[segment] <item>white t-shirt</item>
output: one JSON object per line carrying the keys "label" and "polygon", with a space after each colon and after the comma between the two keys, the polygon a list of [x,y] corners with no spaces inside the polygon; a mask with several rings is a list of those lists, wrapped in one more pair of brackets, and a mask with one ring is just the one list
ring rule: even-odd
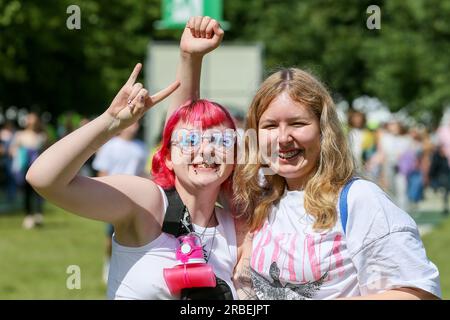
{"label": "white t-shirt", "polygon": [[413,142],[411,138],[407,135],[394,135],[386,131],[381,137],[381,141],[380,142],[382,150],[385,156],[387,165],[396,165],[401,155],[406,151],[412,148]]}
{"label": "white t-shirt", "polygon": [[105,171],[109,175],[119,174],[132,175],[140,175],[144,173],[147,158],[149,153],[144,143],[138,140],[126,140],[119,137],[114,137],[101,147],[98,151],[92,164],[94,169],[100,171]]}
{"label": "white t-shirt", "polygon": [[427,257],[415,223],[409,215],[396,206],[378,186],[368,181],[358,180],[353,183],[348,194],[348,217],[346,234],[344,234],[340,218],[332,229],[317,233],[312,229],[314,218],[304,212],[304,191],[285,191],[279,203],[275,206],[264,226],[254,236],[251,263],[251,275],[255,292],[259,299],[331,299],[379,293],[385,290],[402,287],[413,287],[422,289],[440,297],[439,273],[436,267]]}
{"label": "white t-shirt", "polygon": [[363,145],[364,130],[356,128],[354,128],[350,130],[348,135],[352,152],[353,152],[354,157],[360,167],[362,163]]}
{"label": "white t-shirt", "polygon": [[[178,262],[175,257],[175,252],[179,241],[172,235],[163,232],[157,238],[148,244],[140,247],[129,247],[123,246],[116,242],[113,235],[111,263],[109,273],[107,294],[109,299],[163,300],[168,299],[177,299],[180,297],[173,297],[170,293],[163,276],[163,268],[173,268]],[[232,274],[237,261],[237,251],[234,221],[230,213],[216,207],[216,216],[219,224],[215,227],[205,228],[194,225],[194,231],[204,236],[202,241],[209,258],[208,264],[212,265],[215,275],[226,282],[232,291],[233,297],[237,299],[236,291],[232,282]],[[167,209],[168,202],[163,190],[160,188],[164,198],[165,210]]]}

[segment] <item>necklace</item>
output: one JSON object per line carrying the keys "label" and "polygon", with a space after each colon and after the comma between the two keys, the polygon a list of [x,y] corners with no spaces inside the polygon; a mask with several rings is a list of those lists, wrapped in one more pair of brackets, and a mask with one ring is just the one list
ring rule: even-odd
{"label": "necklace", "polygon": [[204,228],[203,232],[200,234],[199,235],[196,231],[196,235],[197,233],[201,238],[202,241],[203,239],[203,238],[208,227],[212,219],[212,218],[215,214],[215,210],[214,208],[213,212],[210,217],[205,227]]}
{"label": "necklace", "polygon": [[211,221],[213,216],[215,216],[215,208],[213,212],[211,215],[207,224],[201,234],[197,233],[199,232],[194,232],[200,237],[201,243],[202,241],[203,251],[204,257],[206,262],[208,262],[212,252],[214,244],[216,234],[216,230],[217,226],[214,226],[214,232],[212,238],[211,246],[210,247],[209,252],[207,252],[206,248],[206,244],[207,243],[203,244],[206,231]]}
{"label": "necklace", "polygon": [[[195,231],[193,225],[191,221],[191,216],[187,207],[185,205],[184,209],[184,213],[183,217],[180,221],[181,223],[181,227],[179,232],[184,233],[188,233],[192,232],[199,236],[200,240],[202,244],[204,258],[206,262],[208,262],[213,249],[216,234],[216,230],[217,226],[214,227],[214,230],[213,237],[210,249],[208,253],[207,252],[205,248],[206,244],[203,244],[204,237],[206,232],[206,230],[211,221],[213,216],[215,216],[215,207],[210,217],[208,222],[203,231],[201,234]],[[181,230],[184,228],[184,231]]]}
{"label": "necklace", "polygon": [[208,262],[212,252],[214,244],[216,233],[216,229],[217,225],[216,227],[215,225],[214,230],[213,236],[210,249],[208,255],[205,259],[206,262]]}

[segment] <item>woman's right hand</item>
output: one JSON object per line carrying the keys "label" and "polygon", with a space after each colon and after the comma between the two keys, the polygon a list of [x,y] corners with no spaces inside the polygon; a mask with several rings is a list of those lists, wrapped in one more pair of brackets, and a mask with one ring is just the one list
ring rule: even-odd
{"label": "woman's right hand", "polygon": [[144,114],[148,110],[153,106],[167,97],[175,91],[180,85],[179,81],[174,82],[166,88],[151,96],[148,95],[148,92],[141,83],[136,83],[136,80],[142,68],[142,64],[138,63],[135,67],[129,78],[125,84],[117,94],[109,107],[106,111],[108,115],[112,116],[113,120],[108,130],[114,132],[119,132],[139,120]]}

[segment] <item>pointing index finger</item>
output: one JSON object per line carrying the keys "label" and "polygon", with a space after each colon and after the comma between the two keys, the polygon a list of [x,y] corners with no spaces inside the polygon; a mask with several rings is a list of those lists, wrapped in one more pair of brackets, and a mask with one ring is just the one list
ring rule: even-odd
{"label": "pointing index finger", "polygon": [[126,84],[133,86],[142,68],[142,64],[140,63],[138,63],[133,70]]}
{"label": "pointing index finger", "polygon": [[180,86],[180,82],[177,80],[170,85],[164,89],[155,94],[150,97],[149,98],[150,101],[152,105],[156,104],[161,101],[163,100],[171,94]]}

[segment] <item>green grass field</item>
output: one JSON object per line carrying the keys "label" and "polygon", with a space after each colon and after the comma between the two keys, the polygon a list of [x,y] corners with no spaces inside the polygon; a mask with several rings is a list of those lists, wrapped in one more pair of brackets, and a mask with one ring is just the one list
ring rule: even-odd
{"label": "green grass field", "polygon": [[[45,225],[41,228],[26,230],[21,228],[23,214],[0,214],[0,299],[106,299],[106,287],[101,280],[104,252],[105,228],[103,223],[85,219],[65,212],[48,204],[45,214]],[[67,273],[67,268],[72,265],[79,266],[81,288],[68,290],[67,285],[68,278],[70,285],[74,283],[70,277],[74,273]]]}
{"label": "green grass field", "polygon": [[[21,226],[23,214],[0,214],[0,299],[106,299],[106,287],[102,282],[101,278],[104,253],[104,223],[88,220],[64,212],[60,209],[48,204],[45,214],[45,226],[39,229],[23,230]],[[441,274],[441,282],[444,299],[450,299],[450,218],[442,222],[430,233],[426,235],[423,239],[429,257],[438,267]],[[68,289],[66,284],[68,279],[72,274],[67,274],[67,268],[72,265],[80,266],[81,276],[81,289]]]}
{"label": "green grass field", "polygon": [[450,233],[450,219],[447,218],[437,225],[433,231],[423,237],[423,241],[429,258],[439,269],[443,299],[450,299]]}

